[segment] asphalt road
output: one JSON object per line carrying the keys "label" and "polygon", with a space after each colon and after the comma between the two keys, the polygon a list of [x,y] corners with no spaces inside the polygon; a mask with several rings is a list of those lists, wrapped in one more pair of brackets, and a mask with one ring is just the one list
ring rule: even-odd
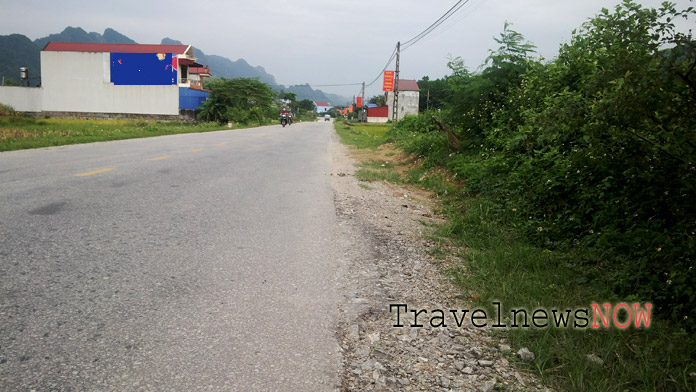
{"label": "asphalt road", "polygon": [[340,356],[335,334],[337,316],[339,265],[335,241],[335,216],[332,191],[329,183],[331,122],[320,122],[171,136],[0,153],[0,391],[127,391],[131,390],[224,391],[332,391],[339,381]]}

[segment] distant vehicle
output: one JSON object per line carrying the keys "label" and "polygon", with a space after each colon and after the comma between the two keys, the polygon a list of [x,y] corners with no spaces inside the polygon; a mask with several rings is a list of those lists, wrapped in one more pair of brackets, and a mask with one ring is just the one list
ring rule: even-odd
{"label": "distant vehicle", "polygon": [[324,121],[330,121],[331,117],[329,114],[325,114],[324,119]]}

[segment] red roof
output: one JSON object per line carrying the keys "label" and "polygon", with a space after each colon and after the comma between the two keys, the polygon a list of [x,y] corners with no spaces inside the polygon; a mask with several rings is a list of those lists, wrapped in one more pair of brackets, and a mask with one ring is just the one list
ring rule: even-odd
{"label": "red roof", "polygon": [[323,107],[327,107],[332,106],[329,103],[325,102],[314,102],[315,105],[319,107],[319,106]]}
{"label": "red roof", "polygon": [[420,90],[416,80],[411,80],[399,79],[398,85],[398,89],[401,91],[418,91]]}
{"label": "red roof", "polygon": [[190,75],[191,74],[209,74],[209,70],[208,67],[189,67],[188,71]]}
{"label": "red roof", "polygon": [[113,52],[118,53],[161,53],[184,54],[190,46],[186,45],[161,45],[139,44],[113,44],[91,43],[50,42],[44,47],[43,51],[55,51],[78,52],[105,52],[109,53]]}

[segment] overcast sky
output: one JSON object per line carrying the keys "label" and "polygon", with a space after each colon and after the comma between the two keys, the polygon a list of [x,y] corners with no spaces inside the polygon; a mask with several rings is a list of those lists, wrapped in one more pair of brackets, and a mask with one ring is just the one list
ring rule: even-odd
{"label": "overcast sky", "polygon": [[[169,37],[203,50],[207,54],[217,54],[234,60],[243,58],[253,66],[262,66],[282,85],[309,83],[314,86],[349,83],[372,82],[385,65],[397,42],[411,39],[430,25],[455,4],[456,0],[354,0],[350,1],[302,0],[277,0],[143,1],[123,0],[116,2],[65,0],[60,1],[16,0],[0,0],[0,36],[15,33],[25,34],[32,40],[62,31],[66,26],[81,27],[87,31],[101,33],[110,27],[140,43],[160,43],[162,38]],[[419,79],[427,74],[432,79],[442,77],[449,73],[446,66],[448,56],[461,56],[470,70],[475,70],[488,55],[488,50],[497,46],[492,37],[498,37],[506,20],[537,47],[539,55],[550,59],[556,55],[560,44],[569,40],[573,30],[600,11],[602,7],[613,8],[620,0],[470,0],[466,6],[426,37],[402,53],[400,67],[402,79]],[[344,87],[316,87],[325,91],[350,96],[360,93],[360,86]],[[381,79],[365,92],[368,97],[381,93]],[[692,0],[676,0],[679,9],[695,5]],[[644,6],[658,7],[662,0],[640,0]]]}

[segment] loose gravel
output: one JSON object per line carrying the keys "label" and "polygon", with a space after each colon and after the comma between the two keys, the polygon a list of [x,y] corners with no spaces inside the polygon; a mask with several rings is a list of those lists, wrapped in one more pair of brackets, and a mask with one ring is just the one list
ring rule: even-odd
{"label": "loose gravel", "polygon": [[423,318],[424,328],[410,328],[413,316],[402,318],[403,328],[396,328],[396,311],[391,304],[407,304],[410,309],[474,309],[463,300],[461,292],[449,281],[444,269],[457,260],[437,260],[427,252],[436,245],[425,237],[429,226],[443,222],[434,212],[435,200],[427,192],[414,188],[381,182],[361,183],[354,176],[356,162],[348,148],[335,137],[331,149],[334,170],[331,174],[340,231],[337,242],[343,253],[342,289],[346,299],[340,309],[341,318],[336,336],[343,352],[344,366],[341,391],[549,391],[531,374],[523,370],[517,355],[502,338],[491,333],[490,329],[473,327],[469,318],[459,327],[450,323],[445,327],[432,328]]}

